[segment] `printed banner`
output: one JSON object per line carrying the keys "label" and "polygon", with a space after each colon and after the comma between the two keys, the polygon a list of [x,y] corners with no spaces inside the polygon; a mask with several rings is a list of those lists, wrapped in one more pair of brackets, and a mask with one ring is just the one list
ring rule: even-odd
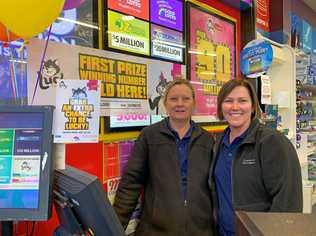
{"label": "printed banner", "polygon": [[[95,72],[102,70],[104,72],[98,74],[106,84],[104,86],[102,90],[102,96],[108,98],[118,98],[141,99],[147,99],[147,65],[143,64],[125,61],[117,60],[106,58],[99,58],[101,57],[85,54],[79,54],[80,72],[80,80],[86,80],[92,77]],[[94,64],[95,61],[98,64]]]}
{"label": "printed banner", "polygon": [[190,26],[189,33],[190,37],[189,48],[190,79],[195,89],[196,95],[196,115],[203,115],[216,116],[217,96],[220,89],[223,84],[230,79],[235,78],[236,58],[236,43],[235,39],[236,27],[234,22],[209,12],[203,11],[195,7],[191,4],[189,7]]}
{"label": "printed banner", "polygon": [[100,109],[100,82],[96,80],[85,81],[87,80],[65,80],[59,82],[56,91],[56,109],[54,113],[54,143],[70,143],[74,142],[77,143],[81,142],[85,143],[94,142],[98,142]]}
{"label": "printed banner", "polygon": [[126,51],[131,52],[147,55],[149,55],[149,23],[144,21],[138,20],[139,19],[124,20],[125,15],[109,10],[108,13],[108,47]]}
{"label": "printed banner", "polygon": [[149,18],[149,1],[147,0],[107,0],[108,8],[122,12],[128,15],[130,15],[146,20],[150,19]]}
{"label": "printed banner", "polygon": [[66,81],[70,79],[85,80],[97,80],[101,81],[101,98],[100,111],[103,116],[131,114],[164,114],[164,109],[160,98],[168,82],[179,75],[185,78],[185,68],[183,65],[121,54],[108,51],[89,48],[49,42],[41,73],[39,72],[41,59],[45,44],[44,40],[32,39],[28,45],[28,85],[29,105],[31,103],[34,90],[36,90],[33,105],[56,105],[56,90],[59,81]]}
{"label": "printed banner", "polygon": [[270,30],[270,20],[269,22],[270,14],[270,9],[269,5],[270,0],[256,0],[256,26],[260,29],[265,30],[263,31],[269,32]]}
{"label": "printed banner", "polygon": [[151,27],[151,38],[152,42],[151,55],[159,58],[166,59],[179,62],[183,62],[183,49],[184,47],[183,42],[183,38],[182,33],[152,24]]}
{"label": "printed banner", "polygon": [[110,179],[120,177],[120,165],[119,152],[119,148],[118,143],[104,143],[103,149],[104,155],[104,177],[103,182],[104,182]]}

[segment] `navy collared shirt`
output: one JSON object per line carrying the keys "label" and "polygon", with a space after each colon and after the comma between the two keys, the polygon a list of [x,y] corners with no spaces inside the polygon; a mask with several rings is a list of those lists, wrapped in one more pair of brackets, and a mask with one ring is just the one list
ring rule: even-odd
{"label": "navy collared shirt", "polygon": [[232,200],[232,163],[236,155],[237,150],[240,145],[246,136],[246,131],[240,136],[234,139],[232,143],[229,143],[230,130],[228,129],[223,138],[220,148],[219,154],[215,168],[215,181],[216,187],[219,206],[218,217],[218,222],[219,232],[221,236],[230,236],[235,235],[234,212]]}
{"label": "navy collared shirt", "polygon": [[181,140],[178,134],[170,125],[169,120],[168,121],[168,126],[169,130],[173,133],[176,143],[178,159],[180,168],[181,180],[182,193],[184,200],[186,200],[187,188],[187,177],[188,155],[190,140],[193,128],[193,125],[191,121],[190,126],[190,127],[182,139]]}

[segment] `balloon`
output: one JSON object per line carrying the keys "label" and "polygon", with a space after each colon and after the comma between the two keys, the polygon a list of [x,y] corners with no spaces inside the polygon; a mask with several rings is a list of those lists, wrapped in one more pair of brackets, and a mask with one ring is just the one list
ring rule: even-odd
{"label": "balloon", "polygon": [[65,3],[63,9],[66,10],[67,10],[79,7],[85,0],[65,0]]}
{"label": "balloon", "polygon": [[63,7],[65,0],[7,0],[5,1],[0,1],[0,21],[13,33],[20,36],[25,39],[30,38],[45,30],[59,15]]}
{"label": "balloon", "polygon": [[22,38],[10,32],[7,29],[1,22],[0,24],[0,41],[4,42],[8,42],[16,40],[20,38]]}

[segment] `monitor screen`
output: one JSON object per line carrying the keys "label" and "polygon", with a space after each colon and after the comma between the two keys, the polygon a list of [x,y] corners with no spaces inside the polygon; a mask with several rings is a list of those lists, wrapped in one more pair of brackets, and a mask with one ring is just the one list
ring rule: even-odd
{"label": "monitor screen", "polygon": [[145,127],[158,122],[165,118],[161,115],[137,114],[126,114],[128,115],[107,116],[105,118],[105,132],[109,132],[130,131],[137,131],[141,130]]}
{"label": "monitor screen", "polygon": [[150,17],[151,15],[151,22],[174,29],[179,31],[183,31],[183,1],[175,0],[152,0],[150,8],[151,10]]}
{"label": "monitor screen", "polygon": [[44,39],[46,40],[49,35],[49,40],[53,41],[67,44],[72,45],[77,45],[87,47],[91,47],[98,48],[98,1],[94,0],[86,1],[81,1],[82,3],[79,7],[61,11],[59,17],[53,22],[52,27],[49,34],[49,27],[44,31],[37,36],[40,39]]}
{"label": "monitor screen", "polygon": [[183,43],[183,34],[180,32],[176,31],[163,27],[153,24],[151,24],[151,55],[158,58],[176,61],[179,62],[183,62],[183,55],[184,57],[183,48],[184,48]]}
{"label": "monitor screen", "polygon": [[65,170],[55,170],[54,195],[54,202],[60,223],[60,226],[54,231],[59,235],[96,235],[119,236],[125,235],[123,228],[108,199],[97,177],[70,166],[67,166]]}
{"label": "monitor screen", "polygon": [[0,106],[0,220],[46,220],[50,217],[51,211],[51,203],[52,159],[52,125],[53,107],[45,106]]}
{"label": "monitor screen", "polygon": [[130,127],[142,127],[150,125],[150,115],[136,114],[131,114],[127,115],[124,115],[110,116],[110,126],[111,128]]}
{"label": "monitor screen", "polygon": [[108,37],[108,46],[109,48],[121,50],[133,53],[141,54],[149,56],[150,52],[149,47],[150,47],[149,32],[149,22],[145,21],[134,18],[129,18],[129,16],[114,11],[108,10],[107,13],[107,19],[108,27],[107,31]]}
{"label": "monitor screen", "polygon": [[147,0],[139,0],[135,1],[125,0],[108,0],[107,2],[109,10],[110,9],[124,13],[128,15],[130,15],[146,20],[150,19],[149,18],[149,1]]}

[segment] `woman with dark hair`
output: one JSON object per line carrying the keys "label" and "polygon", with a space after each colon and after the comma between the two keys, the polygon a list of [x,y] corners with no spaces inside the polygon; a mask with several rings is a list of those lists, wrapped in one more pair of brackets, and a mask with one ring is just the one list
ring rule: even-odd
{"label": "woman with dark hair", "polygon": [[190,119],[195,105],[195,93],[189,81],[182,79],[176,79],[169,84],[165,92],[163,100],[169,117],[157,123],[143,129],[135,144],[133,151],[119,185],[114,203],[114,208],[125,229],[132,213],[136,206],[141,190],[144,189],[144,195],[143,210],[139,224],[136,230],[136,236],[209,236],[214,235],[215,228],[212,213],[211,193],[208,184],[209,170],[212,158],[213,141],[208,132],[202,129]]}
{"label": "woman with dark hair", "polygon": [[221,137],[217,139],[214,148],[214,158],[211,166],[210,177],[210,188],[217,191],[212,193],[214,197],[218,222],[219,235],[235,235],[234,218],[234,210],[266,212],[302,212],[302,183],[300,165],[296,152],[292,144],[284,135],[277,131],[269,128],[260,123],[259,119],[261,114],[257,97],[253,88],[247,80],[233,79],[224,84],[219,93],[217,103],[217,113],[220,120],[227,120],[228,126]]}

